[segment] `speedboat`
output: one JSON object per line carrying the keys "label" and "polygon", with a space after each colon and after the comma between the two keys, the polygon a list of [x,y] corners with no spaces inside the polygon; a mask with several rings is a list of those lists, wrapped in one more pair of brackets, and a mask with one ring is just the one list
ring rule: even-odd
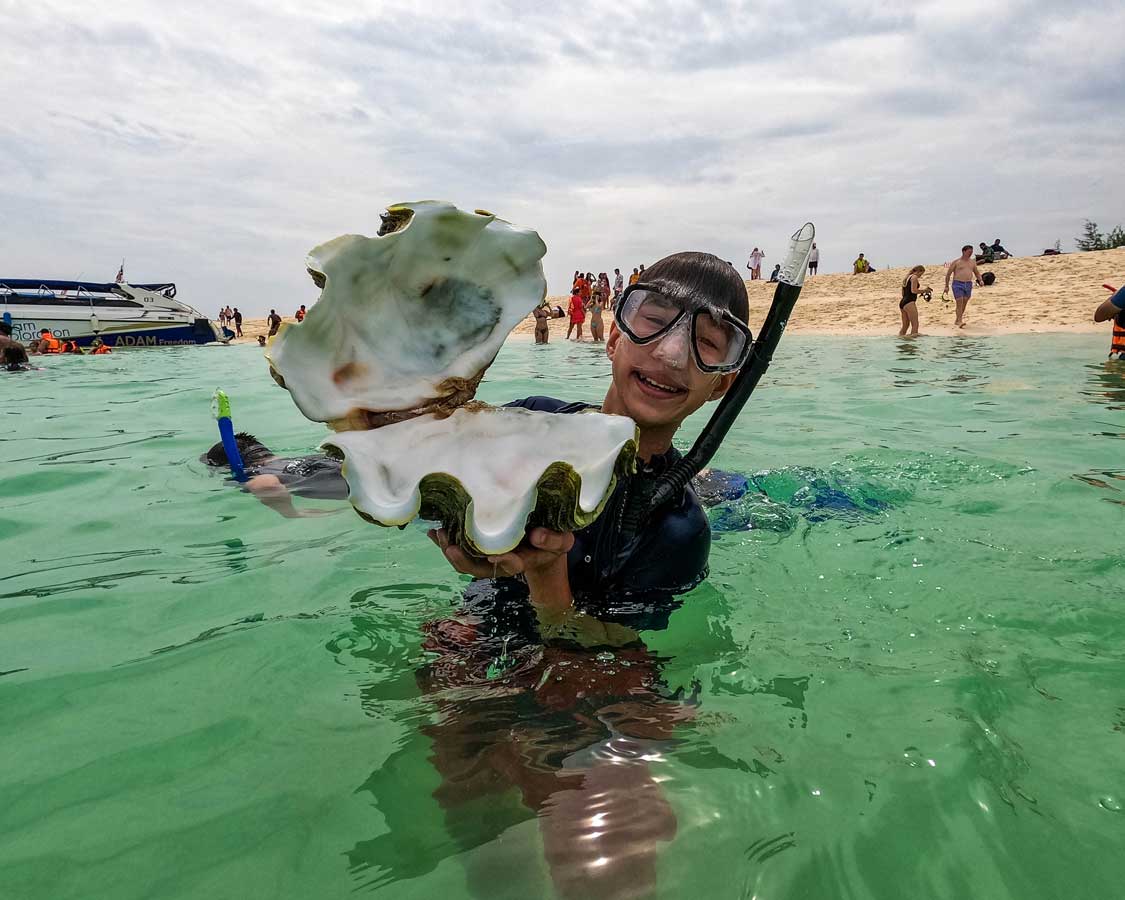
{"label": "speedboat", "polygon": [[103,283],[53,280],[0,278],[0,315],[11,323],[15,339],[25,342],[38,338],[42,328],[50,329],[58,338],[74,341],[81,346],[89,345],[96,336],[111,347],[142,347],[229,342],[231,335],[190,306],[175,299],[176,287],[173,283],[133,285],[125,282]]}

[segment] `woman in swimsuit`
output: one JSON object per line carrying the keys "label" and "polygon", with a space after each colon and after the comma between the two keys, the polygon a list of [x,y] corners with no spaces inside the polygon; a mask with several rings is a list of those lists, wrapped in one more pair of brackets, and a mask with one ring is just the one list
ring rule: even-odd
{"label": "woman in swimsuit", "polygon": [[536,344],[547,344],[549,337],[549,329],[548,320],[551,315],[549,307],[542,305],[533,310],[533,315],[535,319],[535,325],[534,336]]}
{"label": "woman in swimsuit", "polygon": [[898,336],[907,336],[908,327],[910,331],[909,336],[917,336],[919,332],[919,321],[916,302],[918,294],[928,289],[922,287],[920,283],[920,276],[925,270],[923,265],[916,265],[911,269],[902,285],[902,296],[899,304],[901,319],[901,326]]}
{"label": "woman in swimsuit", "polygon": [[602,318],[602,310],[603,308],[601,286],[598,284],[590,301],[586,303],[585,308],[588,312],[590,317],[590,328],[591,340],[594,342],[602,342],[604,339],[604,330]]}

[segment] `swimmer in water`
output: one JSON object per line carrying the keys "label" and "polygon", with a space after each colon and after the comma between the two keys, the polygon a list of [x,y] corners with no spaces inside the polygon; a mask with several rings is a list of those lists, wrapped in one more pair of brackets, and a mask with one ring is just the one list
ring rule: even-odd
{"label": "swimmer in water", "polygon": [[32,369],[29,363],[29,356],[22,346],[13,343],[9,345],[0,345],[0,364],[6,372],[17,372],[28,371]]}
{"label": "swimmer in water", "polygon": [[11,324],[5,321],[0,321],[0,351],[10,347],[14,348],[25,349],[22,344],[11,337],[13,329]]}
{"label": "swimmer in water", "polygon": [[[733,266],[707,253],[678,253],[653,264],[621,295],[605,345],[613,376],[600,411],[632,417],[639,427],[636,473],[620,478],[600,517],[588,527],[567,534],[536,526],[515,551],[486,559],[471,558],[439,528],[429,533],[455,570],[473,577],[458,613],[427,625],[425,648],[434,660],[418,673],[418,682],[441,711],[433,728],[423,727],[433,747],[431,760],[444,781],[434,793],[452,828],[475,808],[469,800],[513,787],[538,823],[552,880],[560,897],[650,896],[656,891],[658,846],[676,836],[676,815],[652,766],[673,743],[677,724],[695,715],[691,686],[664,684],[660,658],[645,647],[640,631],[665,627],[681,596],[706,578],[712,531],[694,488],[677,486],[671,471],[681,457],[671,442],[687,416],[727,393],[750,353],[746,286]],[[509,405],[563,415],[591,409],[591,404],[532,396]],[[672,490],[667,503],[652,504],[661,487]],[[716,499],[728,493],[711,478]]]}
{"label": "swimmer in water", "polygon": [[[341,510],[299,509],[293,503],[293,495],[310,499],[331,500],[347,500],[348,489],[341,473],[341,462],[320,453],[296,458],[280,458],[250,434],[243,432],[237,434],[235,438],[248,478],[243,487],[269,508],[287,518],[315,517],[334,513]],[[229,461],[222,442],[217,442],[202,456],[202,461],[212,467],[229,467]]]}

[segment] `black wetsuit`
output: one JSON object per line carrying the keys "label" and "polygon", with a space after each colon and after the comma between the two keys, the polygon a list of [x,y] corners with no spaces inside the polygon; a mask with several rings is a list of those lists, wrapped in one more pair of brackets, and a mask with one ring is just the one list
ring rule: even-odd
{"label": "black wetsuit", "polygon": [[341,473],[341,462],[320,454],[297,458],[274,458],[264,464],[246,466],[246,474],[251,477],[258,475],[275,475],[288,490],[298,496],[311,499],[344,500],[348,498],[348,487]]}
{"label": "black wetsuit", "polygon": [[[568,555],[569,582],[578,608],[599,618],[645,628],[662,627],[678,604],[675,597],[696,587],[707,575],[711,536],[710,524],[692,487],[685,488],[681,496],[652,515],[641,517],[642,528],[635,536],[622,533],[623,515],[632,504],[647,504],[660,475],[682,455],[674,448],[639,465],[636,474],[620,480],[597,521],[575,533],[575,543]],[[279,459],[247,467],[247,475],[273,474],[296,495],[316,499],[347,499],[348,490],[338,461],[319,454],[295,459]],[[513,600],[527,597],[527,586],[520,578],[500,578],[474,582],[466,594],[467,599],[488,602]],[[598,407],[584,403],[568,403],[548,397],[532,397],[506,404],[535,411],[568,414]]]}
{"label": "black wetsuit", "polygon": [[[636,474],[620,480],[597,521],[575,533],[575,543],[568,555],[569,582],[578,608],[604,620],[612,620],[636,626],[658,627],[678,604],[674,596],[690,591],[707,576],[711,535],[710,526],[694,491],[688,486],[677,500],[649,516],[642,517],[642,529],[636,536],[622,533],[623,514],[633,504],[646,504],[661,474],[681,456],[673,447],[664,454],[639,465]],[[546,397],[533,397],[507,404],[536,411],[566,414],[598,408],[586,403],[569,403]],[[515,579],[497,579],[496,586],[511,589]]]}

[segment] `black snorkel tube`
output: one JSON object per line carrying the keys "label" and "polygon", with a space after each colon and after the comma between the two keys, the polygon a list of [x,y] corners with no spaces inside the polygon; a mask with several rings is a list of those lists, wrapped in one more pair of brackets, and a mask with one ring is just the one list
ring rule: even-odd
{"label": "black snorkel tube", "polygon": [[779,280],[770,309],[744,366],[689,452],[669,468],[659,479],[646,510],[628,510],[625,519],[635,515],[638,521],[623,523],[631,534],[635,532],[642,513],[652,514],[656,509],[680,496],[689,481],[709,463],[766,371],[800,294],[815,233],[813,223],[807,223],[790,237],[788,252],[779,274]]}

